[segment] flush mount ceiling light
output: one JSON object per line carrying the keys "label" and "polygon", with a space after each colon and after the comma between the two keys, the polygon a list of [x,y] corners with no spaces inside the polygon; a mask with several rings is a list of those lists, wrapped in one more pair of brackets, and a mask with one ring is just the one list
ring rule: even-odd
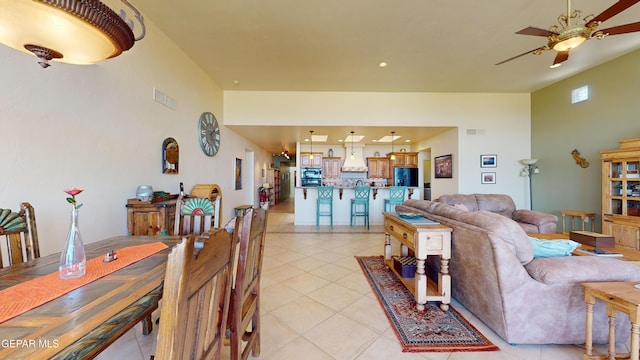
{"label": "flush mount ceiling light", "polygon": [[36,55],[42,68],[50,67],[49,60],[72,64],[92,64],[105,59],[116,57],[133,46],[134,42],[143,38],[146,33],[142,16],[128,1],[122,0],[134,13],[141,26],[141,33],[137,38],[133,32],[133,22],[121,19],[127,15],[123,9],[120,16],[99,0],[0,0],[0,42],[17,50]]}

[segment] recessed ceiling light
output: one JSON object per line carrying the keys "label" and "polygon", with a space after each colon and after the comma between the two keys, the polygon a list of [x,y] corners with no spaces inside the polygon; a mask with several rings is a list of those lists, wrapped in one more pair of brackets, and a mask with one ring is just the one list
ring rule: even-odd
{"label": "recessed ceiling light", "polygon": [[408,143],[412,141],[410,139],[406,139],[405,142]]}
{"label": "recessed ceiling light", "polygon": [[233,80],[233,84],[235,85],[239,85],[239,81],[237,80]]}
{"label": "recessed ceiling light", "polygon": [[388,65],[388,63],[383,61],[384,62],[380,62],[378,66],[382,68],[387,67]]}

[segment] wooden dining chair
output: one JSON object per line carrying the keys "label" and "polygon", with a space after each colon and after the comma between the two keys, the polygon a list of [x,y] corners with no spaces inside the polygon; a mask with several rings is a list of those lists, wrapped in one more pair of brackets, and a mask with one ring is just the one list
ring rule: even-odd
{"label": "wooden dining chair", "polygon": [[[0,209],[0,235],[4,235],[6,240],[8,265],[16,264],[31,260],[40,256],[39,244],[36,225],[35,212],[31,204],[27,202],[22,202],[20,211],[16,213],[8,209]],[[0,267],[4,266],[1,253],[0,251]]]}
{"label": "wooden dining chair", "polygon": [[194,247],[198,236],[191,235],[185,238],[169,254],[166,270],[157,339],[156,354],[153,358],[160,360],[189,359],[220,359],[225,336],[231,289],[231,276],[235,247],[232,235],[223,229],[218,229],[211,234],[211,238],[204,241],[202,249]]}
{"label": "wooden dining chair", "polygon": [[179,235],[200,234],[208,231],[212,228],[218,228],[219,224],[220,196],[212,201],[207,198],[195,198],[191,197],[186,199],[181,196],[177,199],[174,232],[175,235]]}
{"label": "wooden dining chair", "polygon": [[240,229],[240,235],[235,277],[233,287],[230,314],[228,324],[229,341],[231,348],[230,354],[232,360],[247,359],[250,353],[256,358],[260,353],[260,281],[266,231],[267,211],[262,208],[255,208],[248,211],[242,219],[242,225]]}

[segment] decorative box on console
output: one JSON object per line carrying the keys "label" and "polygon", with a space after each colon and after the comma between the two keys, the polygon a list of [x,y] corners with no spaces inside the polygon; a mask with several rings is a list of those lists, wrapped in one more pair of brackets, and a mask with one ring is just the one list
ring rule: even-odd
{"label": "decorative box on console", "polygon": [[578,242],[582,244],[592,246],[596,248],[613,248],[615,245],[615,239],[613,236],[586,231],[570,231],[570,239],[574,241]]}
{"label": "decorative box on console", "polygon": [[396,271],[401,277],[406,278],[410,278],[414,277],[416,270],[416,257],[407,256],[403,257],[395,256],[393,258],[393,266]]}

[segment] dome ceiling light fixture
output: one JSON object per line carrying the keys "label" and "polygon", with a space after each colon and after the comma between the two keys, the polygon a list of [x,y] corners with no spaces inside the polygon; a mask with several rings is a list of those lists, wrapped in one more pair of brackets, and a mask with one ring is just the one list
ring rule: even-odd
{"label": "dome ceiling light fixture", "polygon": [[125,10],[121,9],[119,15],[99,0],[0,0],[0,42],[19,51],[34,54],[43,68],[50,67],[49,60],[72,64],[93,64],[102,60],[115,57],[132,48],[135,42],[144,38],[146,31],[143,18],[139,11],[126,0],[121,0],[134,14],[141,27],[141,33],[136,37],[133,32],[133,21],[128,18]]}

